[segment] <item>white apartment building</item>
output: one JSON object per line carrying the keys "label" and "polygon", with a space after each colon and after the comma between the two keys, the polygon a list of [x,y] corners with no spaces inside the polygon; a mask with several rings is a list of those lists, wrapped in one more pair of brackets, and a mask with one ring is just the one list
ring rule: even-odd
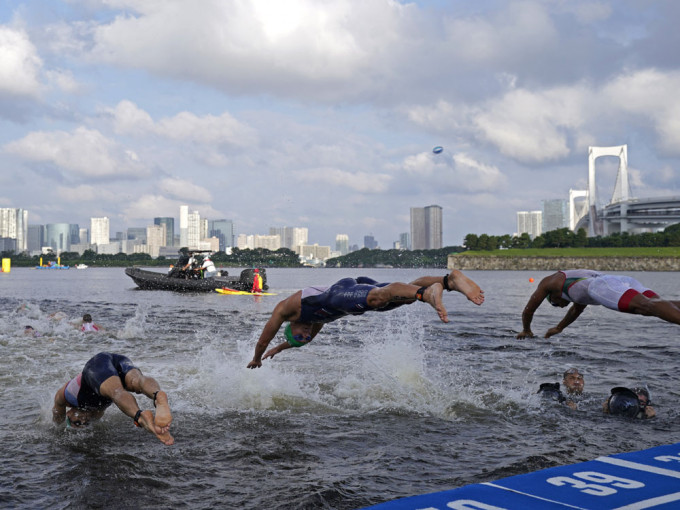
{"label": "white apartment building", "polygon": [[[108,217],[102,217],[100,218],[91,218],[90,237],[90,244],[101,246],[109,244],[110,240],[110,225]],[[101,253],[100,249],[96,250]]]}

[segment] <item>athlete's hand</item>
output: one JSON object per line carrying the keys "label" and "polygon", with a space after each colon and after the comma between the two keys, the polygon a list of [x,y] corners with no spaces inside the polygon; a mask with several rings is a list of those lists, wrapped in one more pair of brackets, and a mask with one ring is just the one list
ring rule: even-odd
{"label": "athlete's hand", "polygon": [[260,361],[252,360],[252,361],[248,363],[247,368],[251,369],[258,368],[262,366],[262,362]]}
{"label": "athlete's hand", "polygon": [[516,337],[517,339],[534,338],[535,336],[531,330],[524,330],[516,335]]}
{"label": "athlete's hand", "polygon": [[563,329],[558,327],[552,327],[554,328],[550,328],[546,333],[544,338],[548,338],[554,335],[561,333]]}

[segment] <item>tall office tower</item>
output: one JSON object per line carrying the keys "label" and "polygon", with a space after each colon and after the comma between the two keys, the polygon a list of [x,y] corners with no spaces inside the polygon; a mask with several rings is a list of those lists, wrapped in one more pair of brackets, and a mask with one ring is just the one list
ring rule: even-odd
{"label": "tall office tower", "polygon": [[364,247],[370,249],[374,249],[378,248],[378,243],[375,239],[373,235],[366,235],[368,236],[364,236]]}
{"label": "tall office tower", "polygon": [[306,245],[308,244],[308,228],[304,227],[293,227],[288,229],[286,233],[287,238],[289,237],[291,249],[293,249],[297,246]]}
{"label": "tall office tower", "polygon": [[86,228],[80,228],[79,230],[79,234],[80,244],[89,244],[89,230]]}
{"label": "tall office tower", "polygon": [[56,253],[61,253],[66,251],[70,251],[70,225],[67,223],[54,223],[52,224],[47,224],[45,230],[45,246],[51,247]]}
{"label": "tall office tower", "polygon": [[91,218],[91,226],[90,230],[91,234],[91,244],[102,245],[109,244],[110,240],[110,226],[108,217],[102,217],[100,218]]}
{"label": "tall office tower", "polygon": [[219,251],[226,251],[227,247],[234,247],[234,228],[232,220],[221,219],[219,220],[211,220],[208,224],[208,237],[217,237],[219,241]]}
{"label": "tall office tower", "polygon": [[548,199],[542,201],[542,233],[569,227],[569,205],[567,199]]}
{"label": "tall office tower", "polygon": [[166,230],[166,238],[164,242],[164,246],[174,246],[174,218],[170,217],[155,217],[154,220],[154,224],[158,226],[165,226]]}
{"label": "tall office tower", "polygon": [[308,242],[308,228],[304,227],[270,227],[270,235],[279,235],[281,238],[281,243],[282,247],[294,250],[301,245],[306,245]]}
{"label": "tall office tower", "polygon": [[401,233],[399,237],[399,238],[400,249],[407,250],[411,250],[410,237],[409,233]]}
{"label": "tall office tower", "polygon": [[127,229],[127,231],[124,240],[137,241],[133,244],[147,244],[148,227],[131,227]]}
{"label": "tall office tower", "polygon": [[200,245],[201,235],[201,220],[200,215],[198,211],[194,211],[188,214],[187,231],[187,247],[191,249],[198,249]]}
{"label": "tall office tower", "polygon": [[78,224],[70,224],[70,243],[71,245],[80,244],[80,229]]}
{"label": "tall office tower", "polygon": [[341,256],[346,254],[349,253],[349,240],[348,235],[344,234],[336,234],[336,242],[335,251],[340,252]]}
{"label": "tall office tower", "polygon": [[209,223],[207,219],[201,218],[199,221],[199,239],[201,240],[205,239],[209,237],[208,233],[209,231]]}
{"label": "tall office tower", "polygon": [[28,224],[28,211],[17,208],[0,208],[0,238],[8,238],[16,240],[15,250],[18,254],[27,250]]}
{"label": "tall office tower", "polygon": [[523,233],[528,233],[532,240],[541,234],[542,224],[542,211],[517,211],[517,232],[519,236]]}
{"label": "tall office tower", "polygon": [[27,249],[29,252],[39,252],[44,245],[45,235],[45,229],[44,225],[28,225],[27,245]]}
{"label": "tall office tower", "polygon": [[436,205],[433,205],[422,208],[410,208],[411,224],[411,245],[413,250],[432,249],[439,249],[443,247],[442,207]]}
{"label": "tall office tower", "polygon": [[151,257],[156,258],[159,256],[160,247],[164,246],[167,238],[166,227],[163,223],[163,225],[154,225],[146,227],[146,243],[148,247],[148,252]]}
{"label": "tall office tower", "polygon": [[182,205],[180,208],[179,224],[180,236],[180,247],[188,247],[188,217],[189,213],[188,210],[188,206]]}

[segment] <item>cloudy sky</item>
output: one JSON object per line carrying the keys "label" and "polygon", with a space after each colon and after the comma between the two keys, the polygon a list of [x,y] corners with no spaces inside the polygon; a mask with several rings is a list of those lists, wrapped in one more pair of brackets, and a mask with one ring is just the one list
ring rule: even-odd
{"label": "cloudy sky", "polygon": [[[461,244],[466,233],[511,234],[516,230],[515,211],[540,209],[542,199],[567,198],[569,189],[586,189],[588,147],[627,144],[632,195],[648,197],[680,194],[680,2],[673,0],[434,0],[428,1],[362,0],[2,0],[0,8],[0,207],[27,208],[30,223],[68,222],[88,226],[90,217],[109,216],[112,232],[152,224],[154,216],[178,216],[182,203],[209,219],[234,219],[237,233],[268,234],[269,226],[308,226],[311,241],[334,246],[335,234],[348,233],[351,244],[362,244],[364,235],[373,234],[382,248],[390,248],[401,232],[409,231],[409,207],[443,206],[445,245]],[[598,159],[598,191],[603,202],[612,195],[618,159]],[[436,156],[431,148],[441,145],[446,149]]]}

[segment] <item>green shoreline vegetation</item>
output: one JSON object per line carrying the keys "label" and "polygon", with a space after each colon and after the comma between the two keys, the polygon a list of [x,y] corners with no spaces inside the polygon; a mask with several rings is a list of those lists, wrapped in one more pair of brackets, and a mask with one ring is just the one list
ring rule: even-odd
{"label": "green shoreline vegetation", "polygon": [[538,248],[516,249],[503,249],[479,251],[467,251],[455,254],[456,256],[477,257],[502,257],[506,258],[523,257],[642,257],[680,257],[680,247],[609,247],[579,248],[567,247],[565,248]]}
{"label": "green shoreline vegetation", "polygon": [[[559,258],[680,258],[680,223],[668,227],[662,232],[637,234],[617,233],[607,236],[587,237],[585,230],[581,229],[576,233],[565,228],[547,232],[532,240],[527,233],[517,236],[501,236],[468,234],[465,238],[465,246],[451,246],[433,250],[386,250],[365,248],[326,261],[326,267],[343,268],[448,268],[449,256],[472,258]],[[296,253],[286,248],[281,248],[275,251],[259,248],[253,250],[233,248],[232,253],[216,252],[210,257],[218,267],[303,267]],[[87,250],[81,255],[74,252],[63,252],[60,257],[60,264],[72,267],[79,263],[92,267],[122,267],[135,266],[167,267],[176,262],[177,258],[158,257],[154,259],[148,254],[98,254],[92,250]],[[34,267],[39,265],[41,257],[2,251],[0,258],[10,258],[13,267]],[[55,254],[42,255],[43,266],[58,259]]]}

